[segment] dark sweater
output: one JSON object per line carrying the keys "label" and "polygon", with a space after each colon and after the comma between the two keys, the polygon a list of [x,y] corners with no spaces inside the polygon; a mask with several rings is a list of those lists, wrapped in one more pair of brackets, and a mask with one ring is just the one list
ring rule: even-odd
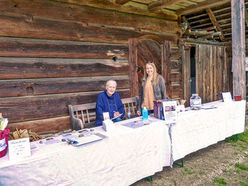
{"label": "dark sweater", "polygon": [[103,112],[109,112],[110,119],[112,119],[114,116],[114,112],[119,112],[121,115],[122,113],[121,118],[123,118],[125,114],[124,107],[120,97],[118,93],[116,91],[112,96],[108,96],[107,93],[107,91],[105,89],[105,91],[100,93],[98,96],[96,104],[96,126],[98,126],[102,125],[103,117]]}

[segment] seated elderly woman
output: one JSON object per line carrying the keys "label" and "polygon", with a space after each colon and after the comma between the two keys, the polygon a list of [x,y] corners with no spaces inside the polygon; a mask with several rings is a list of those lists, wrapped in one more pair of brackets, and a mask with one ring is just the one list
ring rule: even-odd
{"label": "seated elderly woman", "polygon": [[96,126],[98,126],[102,125],[102,121],[104,120],[103,113],[108,111],[110,119],[115,118],[117,118],[112,121],[114,122],[121,121],[125,114],[124,107],[124,106],[121,100],[120,96],[116,91],[117,84],[116,81],[112,80],[110,80],[106,82],[106,89],[98,95],[98,96],[96,104]]}

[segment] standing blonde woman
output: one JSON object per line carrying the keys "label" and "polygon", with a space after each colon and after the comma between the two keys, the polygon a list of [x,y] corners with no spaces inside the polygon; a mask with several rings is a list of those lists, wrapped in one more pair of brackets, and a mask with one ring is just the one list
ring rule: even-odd
{"label": "standing blonde woman", "polygon": [[145,107],[148,111],[149,115],[151,112],[152,114],[154,109],[154,105],[153,101],[156,100],[165,99],[166,97],[166,93],[165,82],[162,76],[157,73],[156,67],[154,63],[148,62],[145,67],[144,73],[144,77],[142,81],[142,85],[140,89],[139,100],[139,108],[137,112],[138,115],[142,114],[141,113],[141,109]]}

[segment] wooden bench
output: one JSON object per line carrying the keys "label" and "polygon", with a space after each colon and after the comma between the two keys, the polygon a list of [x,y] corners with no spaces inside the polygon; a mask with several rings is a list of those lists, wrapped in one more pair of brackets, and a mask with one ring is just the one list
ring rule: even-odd
{"label": "wooden bench", "polygon": [[[83,128],[88,128],[93,127],[95,126],[96,112],[95,114],[96,103],[87,103],[89,104],[73,105],[68,105],[70,117],[72,126],[72,130],[79,130]],[[125,119],[128,111],[129,109],[131,113],[131,115],[136,115],[138,103],[138,97],[131,97],[133,98],[128,98],[122,99],[125,111],[125,115],[124,117]]]}

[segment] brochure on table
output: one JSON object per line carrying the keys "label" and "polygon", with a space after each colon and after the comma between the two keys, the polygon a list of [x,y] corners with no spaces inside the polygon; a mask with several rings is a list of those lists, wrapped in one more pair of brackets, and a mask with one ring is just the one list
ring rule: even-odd
{"label": "brochure on table", "polygon": [[166,123],[167,124],[176,123],[177,117],[177,112],[176,108],[177,106],[177,102],[172,100],[168,101],[164,101],[162,102],[163,106],[163,109],[164,119]]}
{"label": "brochure on table", "polygon": [[9,160],[14,161],[16,161],[24,159],[30,156],[31,156],[31,154],[30,143],[29,138],[23,138],[15,140],[11,140],[8,142],[9,154]]}
{"label": "brochure on table", "polygon": [[229,92],[222,92],[223,101],[226,103],[232,102],[232,100],[231,93]]}

